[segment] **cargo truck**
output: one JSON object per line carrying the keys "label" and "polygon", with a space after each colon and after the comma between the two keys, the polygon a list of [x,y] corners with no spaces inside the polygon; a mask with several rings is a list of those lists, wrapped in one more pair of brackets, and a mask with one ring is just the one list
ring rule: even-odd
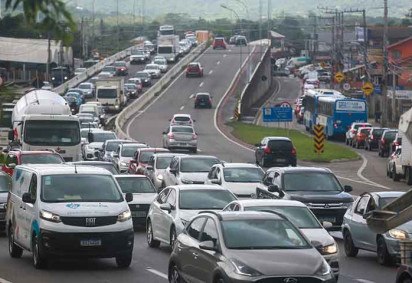
{"label": "cargo truck", "polygon": [[96,100],[100,102],[105,109],[109,111],[119,112],[123,108],[126,103],[126,97],[124,93],[124,79],[119,77],[109,78],[105,79],[97,80],[95,84],[96,86]]}
{"label": "cargo truck", "polygon": [[165,57],[167,61],[173,63],[177,61],[178,61],[179,53],[180,49],[179,42],[179,36],[177,35],[162,35],[157,37],[157,52],[159,56],[161,56]]}

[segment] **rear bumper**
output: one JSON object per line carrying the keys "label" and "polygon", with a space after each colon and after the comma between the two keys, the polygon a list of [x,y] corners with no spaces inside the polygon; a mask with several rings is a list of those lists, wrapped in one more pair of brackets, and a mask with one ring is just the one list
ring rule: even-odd
{"label": "rear bumper", "polygon": [[197,140],[196,142],[190,141],[169,141],[168,143],[168,147],[179,148],[197,148]]}
{"label": "rear bumper", "polygon": [[265,165],[266,164],[270,164],[273,166],[295,166],[297,165],[297,161],[296,157],[285,157],[269,155],[265,155],[264,158]]}

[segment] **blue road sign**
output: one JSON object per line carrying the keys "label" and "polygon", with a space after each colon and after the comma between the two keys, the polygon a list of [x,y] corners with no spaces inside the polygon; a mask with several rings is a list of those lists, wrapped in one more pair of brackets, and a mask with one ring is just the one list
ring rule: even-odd
{"label": "blue road sign", "polygon": [[263,116],[262,114],[263,122],[291,122],[293,118],[292,117],[292,112],[293,112],[291,107],[263,107],[262,110]]}

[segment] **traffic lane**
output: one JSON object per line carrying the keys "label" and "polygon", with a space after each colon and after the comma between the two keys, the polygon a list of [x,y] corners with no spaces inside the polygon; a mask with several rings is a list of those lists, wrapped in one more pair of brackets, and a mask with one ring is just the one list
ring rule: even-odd
{"label": "traffic lane", "polygon": [[128,282],[132,283],[141,282],[146,282],[163,283],[168,281],[158,273],[166,277],[167,271],[168,261],[170,253],[170,248],[162,246],[158,249],[152,249],[147,246],[146,241],[146,236],[143,230],[135,233],[135,244],[133,252],[133,261],[131,267],[127,269],[118,269],[114,259],[64,260],[55,261],[45,270],[37,270],[33,267],[31,254],[24,251],[22,259],[14,259],[9,256],[8,251],[8,242],[5,236],[0,237],[0,275],[0,283],[3,279],[15,283],[25,283],[29,282],[36,283],[53,283],[58,282],[62,283],[83,282]]}

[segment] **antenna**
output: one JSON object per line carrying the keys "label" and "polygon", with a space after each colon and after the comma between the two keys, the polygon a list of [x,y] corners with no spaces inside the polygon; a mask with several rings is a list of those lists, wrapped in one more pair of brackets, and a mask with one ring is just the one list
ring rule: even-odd
{"label": "antenna", "polygon": [[76,175],[78,173],[76,164],[74,164],[75,171]]}

